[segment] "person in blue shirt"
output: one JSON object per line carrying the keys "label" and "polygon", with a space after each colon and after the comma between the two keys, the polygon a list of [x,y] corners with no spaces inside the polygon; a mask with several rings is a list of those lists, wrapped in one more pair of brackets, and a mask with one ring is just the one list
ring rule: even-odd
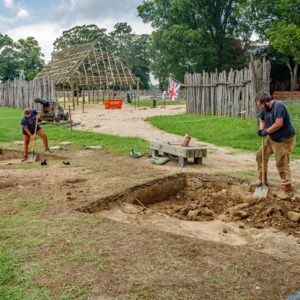
{"label": "person in blue shirt", "polygon": [[[35,110],[31,110],[30,108],[26,108],[24,111],[24,116],[23,116],[21,121],[22,129],[24,144],[24,156],[23,161],[26,161],[28,157],[28,149],[30,141],[30,139],[35,139],[34,135],[35,129],[36,120],[39,120],[40,116],[40,112]],[[43,139],[43,143],[45,148],[45,152],[51,152],[48,147],[48,140],[46,135],[39,125],[37,125],[37,129],[36,134],[37,134]]]}
{"label": "person in blue shirt", "polygon": [[[261,109],[259,117],[260,118],[259,129],[257,133],[260,136],[269,136],[264,143],[264,155],[265,171],[266,173],[269,157],[274,153],[277,169],[280,177],[283,191],[279,198],[286,199],[293,197],[291,181],[291,173],[289,164],[290,160],[290,154],[294,147],[296,142],[296,132],[291,122],[289,114],[285,106],[282,102],[272,99],[270,95],[266,93],[260,93],[255,97],[256,105]],[[256,154],[256,159],[258,168],[259,178],[255,185],[257,186],[262,183],[262,146]]]}

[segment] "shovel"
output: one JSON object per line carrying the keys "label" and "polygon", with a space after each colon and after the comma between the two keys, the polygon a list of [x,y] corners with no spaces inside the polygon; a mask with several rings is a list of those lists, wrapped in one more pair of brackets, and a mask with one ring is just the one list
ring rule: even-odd
{"label": "shovel", "polygon": [[36,155],[34,151],[35,145],[35,141],[37,128],[38,118],[36,117],[35,127],[34,136],[32,147],[32,152],[33,153],[29,154],[27,161],[28,162],[35,162],[36,160]]}
{"label": "shovel", "polygon": [[264,156],[264,137],[262,137],[262,184],[255,189],[254,196],[256,196],[266,198],[268,193],[268,188],[266,184],[265,183],[265,173]]}

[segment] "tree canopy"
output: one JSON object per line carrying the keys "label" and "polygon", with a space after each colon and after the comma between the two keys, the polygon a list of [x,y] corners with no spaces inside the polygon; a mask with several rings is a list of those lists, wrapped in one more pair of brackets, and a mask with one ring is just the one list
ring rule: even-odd
{"label": "tree canopy", "polygon": [[106,33],[106,29],[100,28],[93,24],[89,25],[77,26],[63,32],[62,36],[56,39],[53,45],[56,52],[64,49],[73,47],[77,45],[95,41],[99,41],[102,47],[108,49],[108,51],[117,57],[130,68],[135,76],[140,78],[142,88],[147,89],[149,88],[149,83],[150,79],[148,46],[150,42],[150,37],[147,35],[138,35],[134,33],[130,25],[125,22],[115,24],[113,32]]}
{"label": "tree canopy", "polygon": [[268,41],[273,48],[278,52],[278,58],[284,61],[289,68],[291,79],[291,90],[295,90],[297,81],[298,67],[300,60],[300,1],[298,0],[249,0],[248,5],[248,9],[246,14],[252,24],[253,28],[264,41]]}
{"label": "tree canopy", "polygon": [[170,75],[182,80],[185,72],[200,72],[204,69],[209,72],[215,70],[215,68],[221,69],[238,68],[244,66],[243,55],[243,45],[250,37],[250,28],[247,22],[244,22],[241,8],[245,4],[246,0],[221,0],[217,1],[205,0],[145,0],[138,8],[139,16],[146,22],[150,22],[155,30],[152,35],[151,52],[152,63],[151,67],[156,77],[162,80]]}
{"label": "tree canopy", "polygon": [[33,37],[29,37],[25,39],[19,39],[16,43],[8,36],[0,33],[0,79],[3,83],[7,80],[11,80],[20,76],[21,71],[24,71],[25,79],[30,80],[34,78],[36,74],[40,72],[43,67],[44,62],[42,58],[43,55],[37,41]]}

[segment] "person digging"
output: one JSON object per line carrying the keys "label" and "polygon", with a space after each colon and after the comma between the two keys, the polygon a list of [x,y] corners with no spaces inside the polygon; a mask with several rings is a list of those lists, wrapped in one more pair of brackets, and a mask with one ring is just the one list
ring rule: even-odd
{"label": "person digging", "polygon": [[[259,117],[260,118],[259,127],[257,134],[262,137],[269,136],[264,143],[264,158],[265,182],[267,182],[267,166],[269,158],[273,153],[275,156],[276,165],[281,181],[282,187],[282,191],[279,197],[287,200],[293,197],[291,181],[291,173],[289,164],[290,160],[290,154],[294,147],[296,142],[296,135],[295,130],[290,120],[289,114],[285,106],[282,102],[272,99],[270,95],[266,93],[261,93],[256,95],[255,101],[257,106],[261,109]],[[260,186],[262,183],[262,146],[257,152],[256,157],[258,172],[258,180],[250,185],[252,186]]]}
{"label": "person digging", "polygon": [[[21,121],[22,129],[24,144],[24,157],[22,161],[27,161],[28,157],[28,149],[30,141],[30,139],[34,140],[35,138],[35,130],[36,122],[39,120],[40,116],[40,112],[35,110],[35,109],[26,108],[25,110],[24,108],[24,116],[23,116]],[[48,140],[46,135],[39,125],[37,125],[36,130],[36,134],[37,134],[43,139],[43,143],[45,148],[45,152],[51,152],[48,147]]]}

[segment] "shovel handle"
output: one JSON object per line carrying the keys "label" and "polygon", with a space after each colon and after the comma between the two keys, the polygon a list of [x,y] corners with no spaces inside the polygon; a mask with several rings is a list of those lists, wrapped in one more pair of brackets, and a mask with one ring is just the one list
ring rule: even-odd
{"label": "shovel handle", "polygon": [[35,140],[37,128],[38,119],[36,114],[35,130],[34,133],[34,137],[32,147],[32,152],[34,152],[35,142]]}
{"label": "shovel handle", "polygon": [[265,157],[264,150],[264,136],[262,136],[262,182],[265,183],[265,162],[264,155]]}

